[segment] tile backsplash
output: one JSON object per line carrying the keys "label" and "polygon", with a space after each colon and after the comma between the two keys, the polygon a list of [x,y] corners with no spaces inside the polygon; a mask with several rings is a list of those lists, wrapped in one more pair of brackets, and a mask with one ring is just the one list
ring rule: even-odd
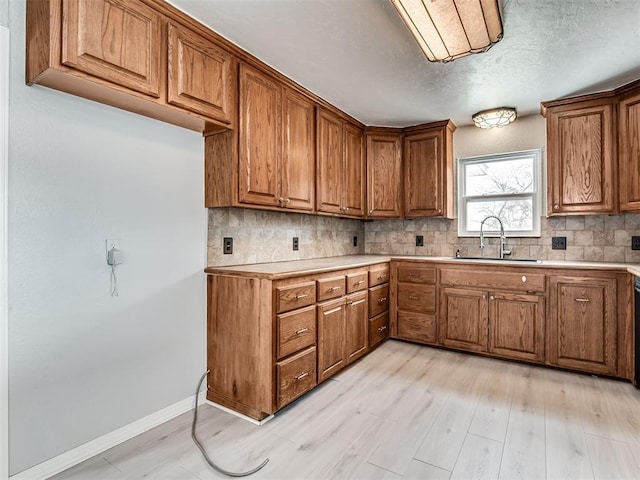
{"label": "tile backsplash", "polygon": [[[640,263],[640,251],[631,251],[631,235],[640,235],[640,215],[630,214],[619,215],[596,215],[541,218],[541,237],[507,238],[507,248],[512,250],[511,258],[533,258],[547,260],[568,260]],[[415,219],[413,220],[393,220],[365,223],[365,253],[453,256],[458,248],[463,256],[482,256],[478,237],[457,237],[457,219]],[[485,242],[484,256],[498,256],[499,238],[489,237]],[[555,236],[567,237],[567,250],[551,250],[551,238]],[[415,247],[415,235],[424,235],[424,247]]]}
{"label": "tile backsplash", "polygon": [[[208,210],[208,265],[217,266],[317,258],[353,254],[396,254],[442,256],[453,256],[458,248],[463,256],[482,256],[478,237],[457,237],[457,220],[440,219],[388,220],[364,221],[312,215],[233,208],[220,208]],[[640,251],[631,251],[631,235],[640,235],[640,214],[614,215],[576,216],[541,218],[541,236],[533,238],[507,238],[507,248],[512,250],[512,258],[533,258],[547,260],[573,260],[640,263]],[[485,257],[497,256],[499,240],[493,236],[486,239]],[[555,236],[567,237],[567,250],[551,250],[551,239]],[[223,255],[223,237],[233,237],[233,255]],[[415,235],[424,236],[424,247],[415,247]],[[292,251],[292,237],[299,237],[299,251]],[[353,236],[358,236],[358,247],[353,246]]]}
{"label": "tile backsplash", "polygon": [[[209,266],[220,266],[329,257],[333,256],[364,253],[364,223],[360,220],[355,220],[313,215],[234,208],[208,209],[208,239],[207,258]],[[223,254],[223,237],[233,237],[233,254]],[[299,251],[293,251],[292,245],[293,237],[299,237]],[[353,246],[353,236],[358,236],[358,247]]]}

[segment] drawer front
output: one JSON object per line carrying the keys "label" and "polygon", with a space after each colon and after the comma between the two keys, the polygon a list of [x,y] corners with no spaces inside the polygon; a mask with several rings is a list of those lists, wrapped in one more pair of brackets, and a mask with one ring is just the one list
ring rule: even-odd
{"label": "drawer front", "polygon": [[335,277],[317,280],[317,295],[318,301],[322,301],[335,298],[339,298],[345,294],[346,289],[345,276],[338,276],[340,277]]}
{"label": "drawer front", "polygon": [[389,306],[389,288],[388,284],[368,289],[369,291],[369,318],[373,317],[379,314],[388,310]]}
{"label": "drawer front", "polygon": [[389,282],[389,265],[387,264],[385,265],[372,267],[369,272],[369,286],[371,287],[383,284]]}
{"label": "drawer front", "polygon": [[368,341],[369,349],[374,348],[389,336],[389,316],[387,311],[369,320],[368,331]]}
{"label": "drawer front", "polygon": [[276,287],[276,293],[277,313],[280,313],[307,306],[316,303],[316,289],[315,282],[311,281],[290,286]]}
{"label": "drawer front", "polygon": [[533,293],[545,291],[545,274],[520,273],[512,271],[481,271],[455,270],[441,269],[440,283],[443,285],[461,286],[477,288],[518,291]]}
{"label": "drawer front", "polygon": [[366,290],[368,287],[368,272],[361,272],[363,273],[351,274],[347,274],[347,293],[352,293],[357,291]]}
{"label": "drawer front", "polygon": [[412,265],[413,264],[399,264],[397,269],[398,275],[398,282],[426,284],[435,284],[436,280],[436,269],[432,267]]}
{"label": "drawer front", "polygon": [[409,312],[398,312],[397,319],[397,336],[403,339],[427,343],[436,343],[436,319],[434,314],[421,314]]}
{"label": "drawer front", "polygon": [[397,304],[398,310],[403,310],[420,313],[434,313],[436,300],[435,291],[435,285],[418,285],[416,284],[398,283]]}
{"label": "drawer front", "polygon": [[315,306],[310,306],[305,308],[277,316],[277,327],[278,331],[277,342],[277,358],[280,359],[300,350],[316,343],[316,321]]}
{"label": "drawer front", "polygon": [[317,382],[316,377],[316,348],[312,347],[286,360],[276,364],[278,409],[284,406],[316,386]]}

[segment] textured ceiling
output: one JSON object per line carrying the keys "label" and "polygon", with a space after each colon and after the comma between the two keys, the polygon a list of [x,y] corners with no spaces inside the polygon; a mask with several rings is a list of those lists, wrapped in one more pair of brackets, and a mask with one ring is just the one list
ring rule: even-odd
{"label": "textured ceiling", "polygon": [[503,0],[504,39],[486,53],[462,58],[447,64],[428,63],[389,0],[170,0],[174,5],[331,103],[368,125],[403,126],[450,118],[459,126],[471,123],[470,115],[479,110],[504,105],[516,107],[520,116],[539,112],[540,101],[609,89],[640,78],[640,0]]}

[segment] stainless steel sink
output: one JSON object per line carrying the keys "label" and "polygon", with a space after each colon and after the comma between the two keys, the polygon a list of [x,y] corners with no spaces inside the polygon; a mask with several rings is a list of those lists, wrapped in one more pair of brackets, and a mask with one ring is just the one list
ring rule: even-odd
{"label": "stainless steel sink", "polygon": [[464,256],[456,257],[449,257],[453,260],[480,261],[494,261],[513,262],[536,263],[542,263],[542,260],[532,259],[503,258],[493,257],[480,257]]}

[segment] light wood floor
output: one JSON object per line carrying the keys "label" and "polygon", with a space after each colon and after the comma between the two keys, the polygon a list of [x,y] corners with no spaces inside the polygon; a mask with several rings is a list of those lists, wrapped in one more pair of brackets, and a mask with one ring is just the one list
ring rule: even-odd
{"label": "light wood floor", "polygon": [[[273,420],[259,428],[205,404],[197,429],[212,457],[228,469],[246,470],[269,456],[271,462],[252,479],[519,479],[597,479],[640,478],[640,392],[629,383],[496,360],[393,341],[388,341],[367,357],[279,413]],[[225,478],[209,469],[190,439],[191,413],[187,413],[58,475],[54,479],[152,479],[201,480]]]}

